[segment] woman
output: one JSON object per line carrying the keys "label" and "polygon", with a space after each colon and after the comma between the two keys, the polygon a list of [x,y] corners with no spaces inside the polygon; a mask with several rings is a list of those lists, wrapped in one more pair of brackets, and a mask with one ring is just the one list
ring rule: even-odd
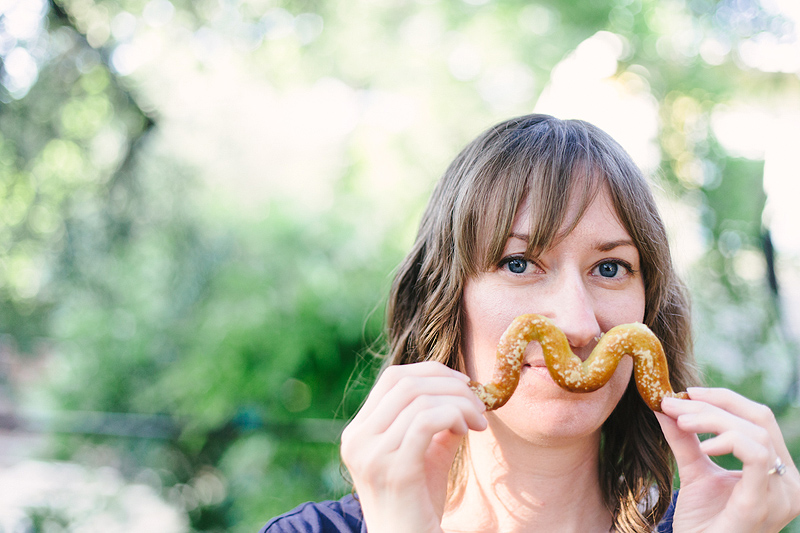
{"label": "woman", "polygon": [[[416,242],[396,276],[388,307],[389,364],[342,437],[342,457],[353,478],[355,495],[334,503],[308,504],[272,521],[261,531],[366,531],[377,532],[492,531],[627,532],[664,531],[778,531],[800,513],[800,478],[770,410],[727,390],[689,387],[690,400],[667,398],[656,415],[641,400],[633,383],[631,358],[622,359],[609,383],[595,392],[581,394],[562,391],[548,375],[538,343],[528,345],[519,387],[505,406],[489,413],[468,386],[469,378],[485,383],[491,377],[498,339],[514,317],[528,312],[548,316],[564,331],[573,351],[585,360],[602,333],[619,324],[643,321],[663,341],[675,390],[683,390],[696,382],[690,344],[688,304],[672,266],[665,231],[646,182],[625,151],[603,132],[584,122],[534,115],[512,119],[487,130],[460,153],[438,184],[425,213]],[[708,456],[732,453],[744,463],[741,473],[715,467]],[[673,453],[678,466],[681,490],[673,503]],[[717,434],[700,444],[696,433]]]}

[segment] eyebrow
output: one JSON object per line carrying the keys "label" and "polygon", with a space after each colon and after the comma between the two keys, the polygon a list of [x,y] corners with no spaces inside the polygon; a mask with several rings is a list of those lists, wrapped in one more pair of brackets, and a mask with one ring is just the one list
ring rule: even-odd
{"label": "eyebrow", "polygon": [[[635,243],[629,239],[614,240],[616,241],[601,242],[595,245],[595,247],[598,251],[607,252],[620,247],[630,246],[636,248]],[[509,236],[509,238],[514,238],[524,242],[528,242],[530,238],[529,236],[530,235],[512,232]]]}
{"label": "eyebrow", "polygon": [[635,245],[632,240],[628,239],[623,239],[619,240],[599,243],[596,247],[599,251],[605,252],[610,251],[614,249],[619,247],[630,246],[635,248]]}

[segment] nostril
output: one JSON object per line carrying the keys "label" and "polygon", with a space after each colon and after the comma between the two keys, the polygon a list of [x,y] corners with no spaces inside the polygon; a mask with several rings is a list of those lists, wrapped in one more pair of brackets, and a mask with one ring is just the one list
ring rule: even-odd
{"label": "nostril", "polygon": [[591,348],[599,341],[603,333],[598,330],[584,329],[586,330],[577,330],[573,329],[571,332],[568,328],[561,328],[565,334],[571,347],[578,349]]}

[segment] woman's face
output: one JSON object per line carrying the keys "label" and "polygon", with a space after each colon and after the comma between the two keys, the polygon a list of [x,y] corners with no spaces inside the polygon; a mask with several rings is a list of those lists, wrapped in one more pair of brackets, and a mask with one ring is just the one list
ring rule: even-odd
{"label": "woman's face", "polygon": [[[566,335],[573,352],[585,361],[601,334],[619,324],[643,321],[645,307],[645,296],[639,254],[630,236],[619,221],[604,187],[573,230],[538,258],[526,257],[530,211],[527,204],[523,204],[515,220],[500,263],[488,271],[467,280],[464,286],[463,307],[465,322],[463,346],[468,375],[484,384],[491,380],[498,341],[514,317],[527,313],[537,313],[551,318]],[[532,341],[526,350],[519,386],[509,402],[490,416],[490,425],[494,431],[509,431],[529,440],[598,435],[601,426],[623,395],[632,373],[632,361],[627,356],[621,360],[615,373],[607,385],[592,393],[570,393],[556,386],[545,366],[540,346]],[[573,220],[578,206],[571,200],[566,220]]]}

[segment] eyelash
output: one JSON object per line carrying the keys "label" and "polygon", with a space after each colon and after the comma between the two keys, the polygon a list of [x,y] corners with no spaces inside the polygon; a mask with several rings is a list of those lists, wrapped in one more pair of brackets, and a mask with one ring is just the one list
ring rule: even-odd
{"label": "eyelash", "polygon": [[[629,262],[619,259],[605,259],[593,265],[591,271],[593,271],[602,265],[607,264],[613,264],[623,267],[628,274],[634,274],[637,272]],[[532,261],[521,255],[512,255],[506,257],[501,260],[498,266],[499,269],[505,269],[512,261],[524,261],[526,264],[525,271]],[[522,274],[525,272],[517,273],[511,272],[514,274]]]}
{"label": "eyelash", "polygon": [[613,264],[622,267],[629,275],[637,273],[629,262],[619,259],[607,259],[601,261],[597,263],[592,267],[592,271],[603,265],[609,264]]}
{"label": "eyelash", "polygon": [[[526,270],[530,263],[533,262],[520,255],[512,255],[503,258],[498,265],[498,269],[503,269],[507,267],[511,262],[516,261],[524,261],[526,264]],[[517,273],[511,272],[514,274],[523,274],[521,273]]]}

